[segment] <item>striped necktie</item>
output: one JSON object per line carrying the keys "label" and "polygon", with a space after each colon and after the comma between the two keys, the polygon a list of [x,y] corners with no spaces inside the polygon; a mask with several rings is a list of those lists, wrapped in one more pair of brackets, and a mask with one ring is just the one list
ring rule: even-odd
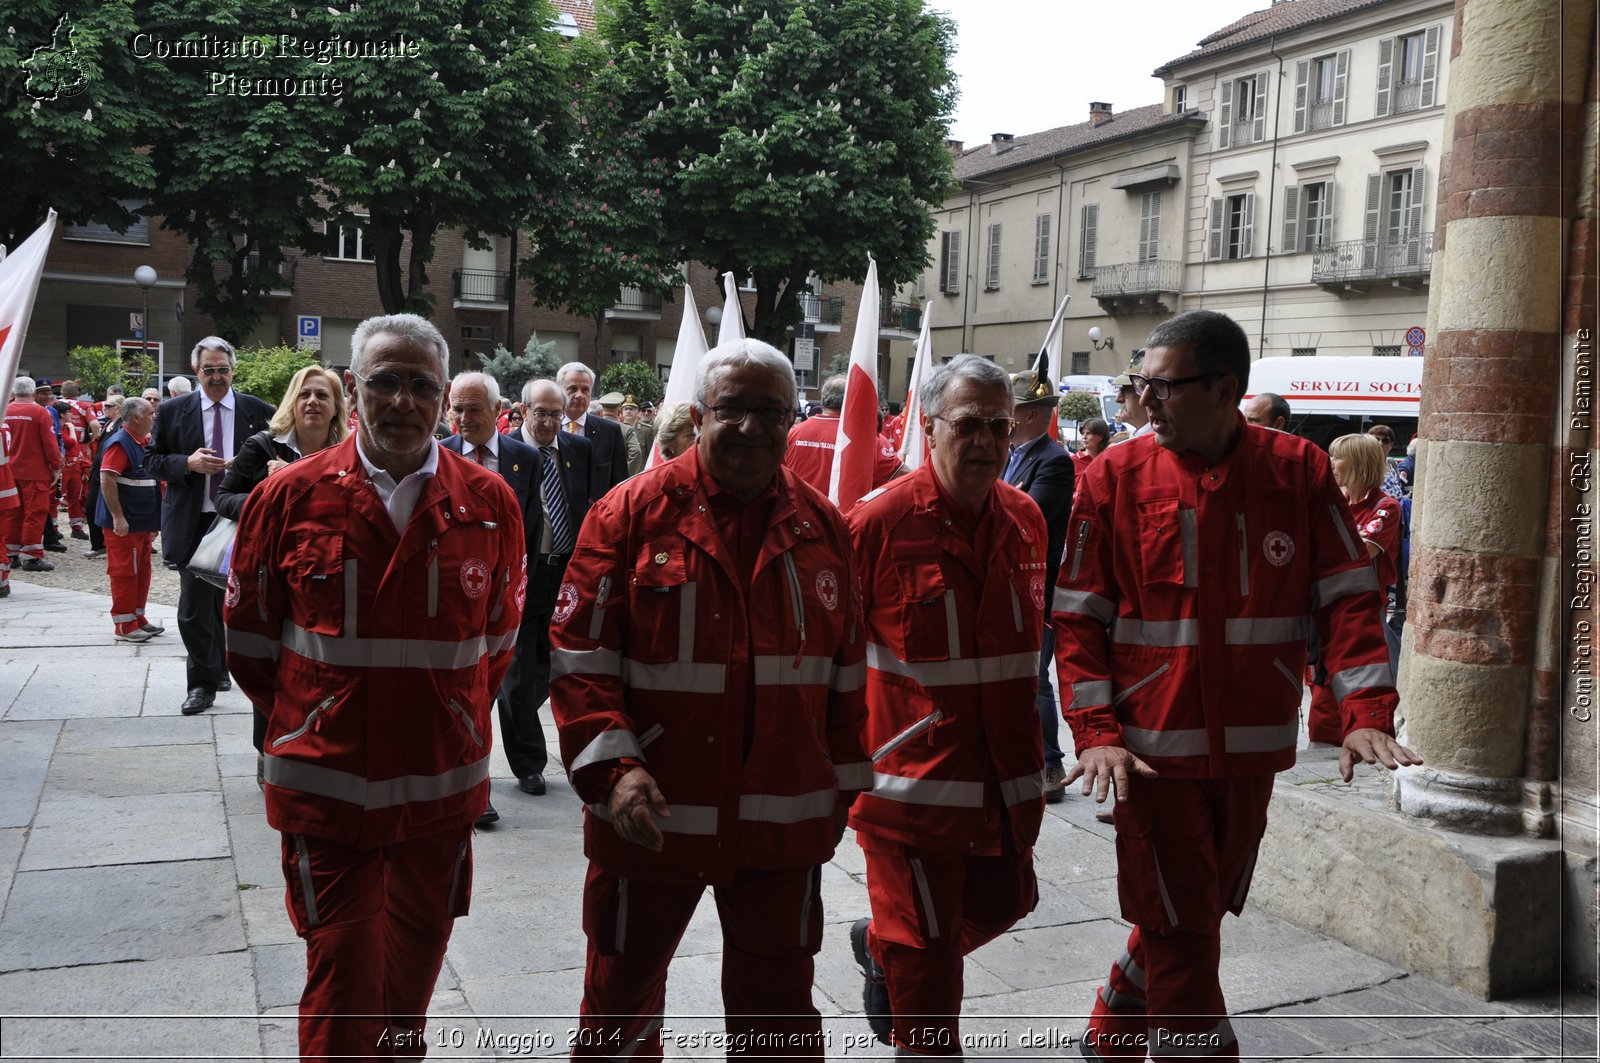
{"label": "striped necktie", "polygon": [[559,466],[559,460],[555,446],[541,448],[544,457],[542,479],[545,509],[550,523],[551,535],[551,554],[566,554],[571,552],[573,544]]}

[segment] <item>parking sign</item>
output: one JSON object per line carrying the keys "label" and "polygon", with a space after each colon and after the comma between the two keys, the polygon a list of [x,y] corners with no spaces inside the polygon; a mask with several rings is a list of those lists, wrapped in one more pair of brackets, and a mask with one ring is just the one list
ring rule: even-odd
{"label": "parking sign", "polygon": [[322,346],[321,323],[321,316],[309,315],[299,315],[298,320],[298,346],[320,351]]}

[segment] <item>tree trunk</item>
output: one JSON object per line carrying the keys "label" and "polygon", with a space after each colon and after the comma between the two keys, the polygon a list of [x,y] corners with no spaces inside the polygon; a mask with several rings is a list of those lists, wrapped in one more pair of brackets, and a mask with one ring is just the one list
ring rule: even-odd
{"label": "tree trunk", "polygon": [[400,313],[406,309],[406,297],[400,263],[400,253],[403,241],[403,234],[398,220],[385,212],[373,210],[369,218],[366,235],[371,244],[375,260],[378,291],[381,304],[386,314]]}
{"label": "tree trunk", "polygon": [[599,376],[606,366],[602,359],[603,349],[603,341],[605,321],[605,309],[595,311],[594,317],[595,325],[594,350],[594,367],[597,389]]}
{"label": "tree trunk", "polygon": [[411,249],[409,259],[409,266],[407,311],[432,318],[433,298],[427,289],[428,279],[426,268],[433,256],[436,222],[429,215],[414,215],[411,230]]}

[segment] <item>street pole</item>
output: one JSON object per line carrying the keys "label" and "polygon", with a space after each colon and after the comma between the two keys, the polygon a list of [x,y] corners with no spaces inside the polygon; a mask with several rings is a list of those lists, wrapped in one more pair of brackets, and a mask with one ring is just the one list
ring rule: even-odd
{"label": "street pole", "polygon": [[[151,324],[149,312],[150,290],[156,283],[159,278],[157,271],[149,265],[140,265],[134,272],[134,278],[143,291],[143,309],[141,339],[143,346],[142,350],[147,353],[150,340]],[[158,391],[164,390],[165,381],[164,366],[164,346],[158,350],[158,378],[156,384]]]}

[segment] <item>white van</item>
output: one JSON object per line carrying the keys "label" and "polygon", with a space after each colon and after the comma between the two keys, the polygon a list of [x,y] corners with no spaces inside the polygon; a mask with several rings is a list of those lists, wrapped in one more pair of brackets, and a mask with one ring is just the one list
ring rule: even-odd
{"label": "white van", "polygon": [[1246,400],[1266,391],[1278,394],[1287,401],[1292,412],[1288,429],[1325,447],[1336,437],[1349,433],[1364,432],[1377,423],[1393,428],[1399,453],[1416,433],[1420,411],[1423,357],[1313,356],[1308,357],[1266,357],[1252,363]]}

